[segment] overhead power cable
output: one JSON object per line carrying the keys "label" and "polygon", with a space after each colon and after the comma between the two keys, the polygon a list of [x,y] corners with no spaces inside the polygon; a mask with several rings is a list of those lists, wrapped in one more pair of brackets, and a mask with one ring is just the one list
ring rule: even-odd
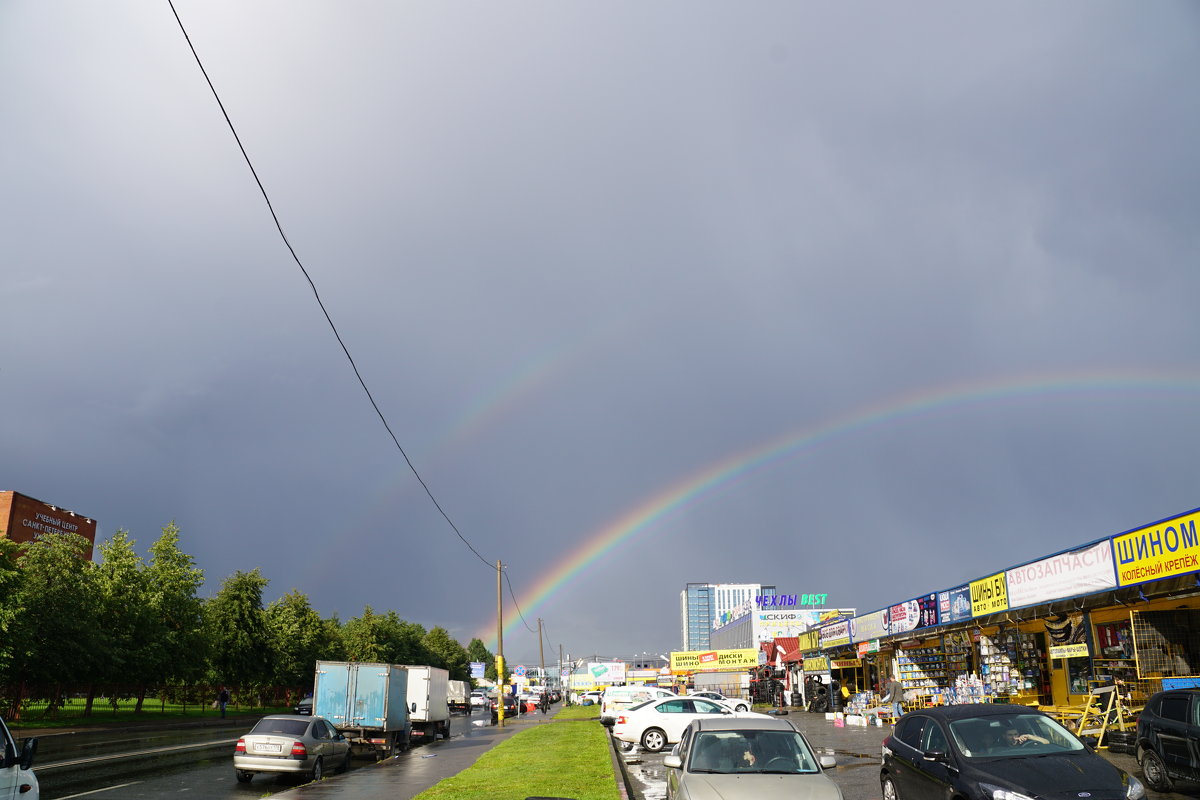
{"label": "overhead power cable", "polygon": [[349,362],[358,381],[390,437],[414,475],[438,511],[465,546],[492,570],[496,568],[494,562],[483,557],[464,536],[435,497],[398,440],[389,423],[372,394],[322,300],[313,280],[285,234],[268,194],[212,81],[208,74],[172,1],[167,0],[182,33],[218,105],[267,206],[279,235],[308,283],[321,310],[337,341]]}
{"label": "overhead power cable", "polygon": [[538,632],[535,628],[531,627],[521,611],[512,587],[510,579],[507,572],[504,572],[504,578],[506,583],[514,606],[525,627],[529,632],[534,633]]}

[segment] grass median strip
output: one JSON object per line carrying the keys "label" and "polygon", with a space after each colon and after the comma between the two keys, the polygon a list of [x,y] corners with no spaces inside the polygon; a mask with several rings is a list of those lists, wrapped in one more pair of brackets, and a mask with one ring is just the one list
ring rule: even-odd
{"label": "grass median strip", "polygon": [[480,757],[474,765],[455,776],[446,779],[416,796],[415,800],[519,800],[532,796],[574,798],[578,800],[619,800],[620,796],[610,754],[607,730],[597,723],[597,707],[572,707],[561,710],[550,722],[530,727],[498,745]]}

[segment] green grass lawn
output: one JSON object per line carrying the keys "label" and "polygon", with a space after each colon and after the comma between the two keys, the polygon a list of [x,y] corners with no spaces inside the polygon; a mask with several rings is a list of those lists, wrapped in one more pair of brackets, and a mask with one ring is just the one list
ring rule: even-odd
{"label": "green grass lawn", "polygon": [[473,766],[417,795],[414,800],[518,800],[532,796],[572,798],[579,800],[619,800],[620,796],[612,762],[607,730],[598,724],[599,706],[573,706],[562,710],[549,722],[523,730],[482,755]]}
{"label": "green grass lawn", "polygon": [[[53,716],[46,716],[44,703],[31,703],[24,707],[20,720],[7,719],[9,726],[18,731],[22,728],[61,728],[95,726],[99,727],[155,724],[177,722],[218,719],[221,713],[208,705],[164,703],[156,698],[146,700],[140,713],[135,711],[136,700],[120,700],[115,710],[107,699],[94,704],[91,716],[82,717],[83,705],[73,703],[57,710]],[[264,707],[236,706],[230,703],[226,710],[227,717],[291,713],[291,709],[278,706]]]}

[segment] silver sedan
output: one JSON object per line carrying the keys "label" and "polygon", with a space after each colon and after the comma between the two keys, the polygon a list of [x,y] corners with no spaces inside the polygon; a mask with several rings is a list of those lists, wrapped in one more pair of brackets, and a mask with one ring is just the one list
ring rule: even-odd
{"label": "silver sedan", "polygon": [[250,782],[255,773],[262,772],[300,774],[319,781],[328,770],[344,771],[349,768],[351,755],[350,742],[323,718],[297,715],[273,715],[262,718],[252,730],[240,738],[235,746],[234,765],[237,781],[245,783]]}

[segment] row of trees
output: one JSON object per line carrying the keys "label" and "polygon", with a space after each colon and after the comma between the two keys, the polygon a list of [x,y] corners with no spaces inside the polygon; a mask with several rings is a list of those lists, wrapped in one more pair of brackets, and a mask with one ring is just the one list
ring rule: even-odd
{"label": "row of trees", "polygon": [[317,659],[431,665],[448,669],[452,679],[469,680],[469,661],[488,663],[488,678],[495,678],[494,657],[477,638],[465,648],[444,629],[402,620],[393,610],[380,614],[367,605],[361,616],[342,622],[336,617],[322,618],[303,593],[294,590],[264,607],[262,594],[269,582],[257,569],[228,576],[212,598],[200,597],[205,574],[180,547],[180,530],[172,522],[150,548],[148,561],[137,554],[128,532],[122,531],[98,545],[100,560],[89,560],[90,541],[75,534],[51,534],[20,546],[0,536],[0,689],[13,717],[25,697],[60,698],[64,692],[86,692],[89,700],[98,693],[119,691],[142,698],[174,685],[225,684],[246,690],[278,686],[299,692],[311,687]]}

